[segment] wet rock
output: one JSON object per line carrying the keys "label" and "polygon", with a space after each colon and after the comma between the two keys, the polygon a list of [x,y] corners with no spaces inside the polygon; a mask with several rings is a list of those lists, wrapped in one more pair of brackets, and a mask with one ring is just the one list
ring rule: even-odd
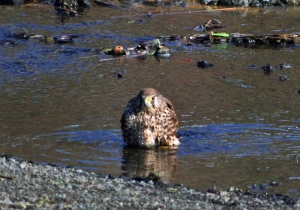
{"label": "wet rock", "polygon": [[257,65],[253,64],[249,66],[246,67],[249,68],[259,68]]}
{"label": "wet rock", "polygon": [[268,62],[266,65],[261,67],[261,69],[262,69],[264,74],[268,76],[271,75],[269,74],[275,71],[275,70]]}
{"label": "wet rock", "polygon": [[214,187],[207,190],[207,192],[212,193],[218,193],[217,190],[216,186],[214,186]]}
{"label": "wet rock", "polygon": [[289,64],[285,63],[280,63],[279,66],[280,69],[283,70],[294,68]]}
{"label": "wet rock", "polygon": [[207,68],[215,66],[207,61],[201,60],[203,61],[198,61],[197,64],[198,67],[201,68],[205,69],[206,68]]}
{"label": "wet rock", "polygon": [[76,35],[62,35],[60,36],[54,37],[48,36],[44,36],[41,40],[41,41],[45,41],[45,43],[52,43],[63,44],[72,43],[74,38],[78,38],[80,36]]}
{"label": "wet rock", "polygon": [[283,82],[288,81],[288,76],[285,74],[279,74],[277,78],[278,78],[278,80]]}
{"label": "wet rock", "polygon": [[0,39],[0,45],[16,45],[19,43],[17,41],[11,40],[3,40],[1,41]]}
{"label": "wet rock", "polygon": [[271,187],[272,186],[277,186],[281,185],[281,183],[276,181],[271,182],[269,183]]}
{"label": "wet rock", "polygon": [[154,6],[158,6],[159,2],[158,0],[143,0],[142,3],[146,5]]}
{"label": "wet rock", "polygon": [[68,8],[72,8],[74,10],[78,11],[82,11],[84,7],[85,8],[89,8],[90,6],[89,0],[54,0],[53,3],[54,7],[57,8],[65,8],[67,6]]}
{"label": "wet rock", "polygon": [[123,78],[123,77],[126,72],[126,70],[122,70],[120,71],[116,74],[117,78]]}
{"label": "wet rock", "polygon": [[261,7],[262,5],[260,1],[256,0],[252,1],[249,3],[249,6],[254,7]]}
{"label": "wet rock", "polygon": [[238,6],[247,7],[249,6],[249,4],[248,0],[234,0],[234,6]]}
{"label": "wet rock", "polygon": [[17,39],[22,39],[26,40],[29,39],[30,35],[25,31],[24,32],[16,33],[13,34],[13,37]]}
{"label": "wet rock", "polygon": [[219,1],[220,0],[199,0],[199,3],[207,5],[217,5]]}
{"label": "wet rock", "polygon": [[161,45],[160,45],[156,51],[154,55],[154,56],[163,57],[169,57],[171,56],[170,49],[168,47]]}
{"label": "wet rock", "polygon": [[187,5],[187,3],[183,1],[180,2],[176,4],[181,7],[186,7]]}

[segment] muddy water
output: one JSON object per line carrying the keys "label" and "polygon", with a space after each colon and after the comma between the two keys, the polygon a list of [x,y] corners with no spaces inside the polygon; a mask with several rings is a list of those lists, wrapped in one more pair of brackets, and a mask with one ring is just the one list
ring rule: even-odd
{"label": "muddy water", "polygon": [[[67,34],[79,34],[72,44],[59,45],[55,44],[47,44],[38,40],[19,40],[16,46],[0,45],[0,66],[1,70],[0,85],[0,151],[15,156],[20,159],[43,163],[53,163],[60,166],[70,165],[99,173],[130,176],[145,176],[151,171],[159,171],[167,182],[182,183],[189,187],[205,189],[215,186],[219,189],[226,189],[232,186],[247,189],[254,184],[266,186],[270,192],[283,193],[299,196],[299,139],[300,131],[298,127],[300,121],[299,94],[295,92],[299,89],[299,47],[257,49],[240,47],[225,43],[186,46],[179,41],[164,41],[171,48],[172,56],[166,59],[150,57],[144,59],[134,58],[110,59],[112,58],[88,50],[92,48],[111,47],[118,45],[128,47],[135,46],[138,42],[172,34],[181,35],[196,34],[192,29],[195,25],[213,18],[221,20],[228,27],[219,31],[263,34],[267,33],[280,34],[300,31],[299,8],[242,9],[233,11],[203,11],[200,6],[190,3],[187,8],[173,7],[162,8],[167,15],[156,15],[150,19],[144,15],[153,8],[133,4],[129,10],[114,10],[93,5],[89,11],[79,17],[68,19],[62,23],[51,7],[2,7],[0,21],[0,40],[11,39],[12,34],[26,29],[30,33],[52,36]],[[139,150],[124,147],[121,135],[119,119],[128,100],[137,94],[142,87],[154,87],[174,103],[180,123],[181,146],[176,150],[162,148],[155,150]],[[265,76],[260,68],[248,68],[254,64],[260,67],[268,62],[277,70],[269,76]],[[216,66],[203,70],[196,66],[197,60],[207,60]],[[278,68],[280,62],[290,63],[293,68],[284,72]],[[277,75],[285,72],[290,79],[286,82],[278,82]],[[124,78],[118,79],[115,72],[126,69]],[[272,182],[280,182],[279,186],[264,185]],[[128,21],[143,20],[137,24]]]}

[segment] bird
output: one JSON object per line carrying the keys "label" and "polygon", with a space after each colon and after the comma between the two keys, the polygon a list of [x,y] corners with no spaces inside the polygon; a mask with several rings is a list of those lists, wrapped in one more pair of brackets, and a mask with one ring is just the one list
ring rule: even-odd
{"label": "bird", "polygon": [[151,148],[161,146],[178,146],[180,143],[178,137],[177,139],[178,122],[174,107],[170,101],[161,94],[154,88],[145,88],[140,91],[138,95],[132,98],[128,103],[120,120],[122,133],[125,144],[129,146],[134,146],[147,148]]}

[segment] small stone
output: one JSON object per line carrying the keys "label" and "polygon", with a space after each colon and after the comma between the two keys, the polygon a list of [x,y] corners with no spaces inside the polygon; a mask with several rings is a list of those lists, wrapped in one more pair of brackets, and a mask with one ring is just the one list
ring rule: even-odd
{"label": "small stone", "polygon": [[234,187],[230,187],[228,191],[230,192],[234,192],[235,190],[235,188]]}
{"label": "small stone", "polygon": [[220,196],[228,196],[228,192],[226,191],[220,191]]}
{"label": "small stone", "polygon": [[294,209],[299,209],[300,208],[300,204],[297,203],[296,205],[295,203],[294,207],[293,205]]}
{"label": "small stone", "polygon": [[198,60],[197,65],[199,68],[204,68],[202,69],[211,67],[215,66],[207,61],[199,61]]}
{"label": "small stone", "polygon": [[277,80],[284,82],[288,80],[288,76],[285,74],[279,74],[277,78],[279,79]]}
{"label": "small stone", "polygon": [[84,171],[81,169],[77,169],[76,172],[78,173],[82,173]]}
{"label": "small stone", "polygon": [[22,162],[20,165],[20,168],[23,169],[27,166],[27,163],[26,162]]}

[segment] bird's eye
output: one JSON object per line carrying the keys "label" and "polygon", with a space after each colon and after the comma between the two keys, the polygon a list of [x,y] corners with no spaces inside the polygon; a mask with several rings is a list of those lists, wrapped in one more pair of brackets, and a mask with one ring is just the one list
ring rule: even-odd
{"label": "bird's eye", "polygon": [[155,100],[155,96],[153,96],[152,98],[153,102]]}

